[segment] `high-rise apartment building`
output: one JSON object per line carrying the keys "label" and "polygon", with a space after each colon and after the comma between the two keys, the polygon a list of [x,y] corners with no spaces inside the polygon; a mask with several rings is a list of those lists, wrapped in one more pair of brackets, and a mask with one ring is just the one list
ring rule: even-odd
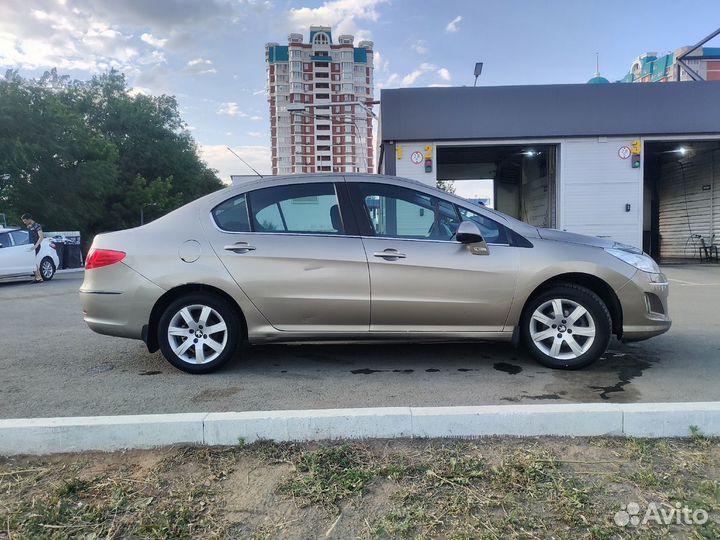
{"label": "high-rise apartment building", "polygon": [[303,42],[303,34],[289,34],[288,45],[266,44],[266,59],[272,145],[272,174],[287,174],[321,172],[372,172],[374,164],[371,105],[367,104],[373,100],[373,42],[361,40],[355,48],[353,35],[341,35],[334,43],[330,27],[311,26],[308,43]]}

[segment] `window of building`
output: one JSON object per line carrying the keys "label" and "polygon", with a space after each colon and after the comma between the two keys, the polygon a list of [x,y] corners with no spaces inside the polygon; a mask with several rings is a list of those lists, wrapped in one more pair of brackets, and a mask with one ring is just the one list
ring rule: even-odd
{"label": "window of building", "polygon": [[294,61],[290,63],[291,70],[294,72],[296,71],[298,72],[302,72],[302,62],[296,61]]}
{"label": "window of building", "polygon": [[313,41],[314,44],[325,45],[329,44],[329,39],[326,33],[322,32],[319,32],[315,34]]}
{"label": "window of building", "polygon": [[329,78],[329,74],[326,72],[317,72],[316,74],[315,72],[315,77],[321,79],[327,79]]}
{"label": "window of building", "polygon": [[329,67],[329,63],[327,62],[315,62],[315,66],[319,68],[325,68]]}
{"label": "window of building", "polygon": [[318,99],[329,99],[330,97],[330,95],[326,93],[321,93],[323,94],[317,94],[314,96]]}
{"label": "window of building", "polygon": [[318,146],[316,147],[317,151],[330,151],[330,146]]}
{"label": "window of building", "polygon": [[315,85],[316,89],[329,89],[329,83],[325,82],[327,83],[318,83]]}
{"label": "window of building", "polygon": [[296,59],[300,59],[302,56],[302,51],[298,49],[292,49],[290,52],[290,58]]}
{"label": "window of building", "polygon": [[375,234],[381,237],[393,237],[451,241],[460,222],[454,206],[450,203],[415,190],[383,184],[367,184],[358,185],[370,218]]}
{"label": "window of building", "polygon": [[316,125],[316,130],[321,131],[329,131],[331,126],[322,124],[320,125]]}

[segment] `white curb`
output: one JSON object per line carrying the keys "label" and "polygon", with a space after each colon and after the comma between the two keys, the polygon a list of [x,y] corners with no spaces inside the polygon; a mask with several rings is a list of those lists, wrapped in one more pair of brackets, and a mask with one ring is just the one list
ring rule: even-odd
{"label": "white curb", "polygon": [[720,437],[720,402],[698,403],[506,405],[500,406],[446,407],[413,407],[210,413],[199,413],[0,420],[0,455],[41,454],[98,450],[140,449],[180,444],[233,445],[241,439],[249,443],[263,438],[278,441],[302,441],[339,439],[457,437],[468,438],[488,436],[606,436],[673,437],[690,436],[690,426],[696,426],[701,434]]}

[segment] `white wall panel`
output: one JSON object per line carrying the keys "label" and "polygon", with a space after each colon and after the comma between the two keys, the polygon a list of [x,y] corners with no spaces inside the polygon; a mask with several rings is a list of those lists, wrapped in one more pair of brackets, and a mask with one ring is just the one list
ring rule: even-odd
{"label": "white wall panel", "polygon": [[[394,159],[396,164],[396,176],[413,179],[435,187],[437,175],[437,160],[435,144],[432,142],[396,142],[396,149],[398,145],[402,147],[402,158],[398,160],[396,155],[386,155],[385,160]],[[424,164],[425,146],[432,145],[432,157],[433,163],[432,172],[426,174]],[[420,152],[423,156],[423,160],[418,164],[413,163],[411,157],[414,152]]]}
{"label": "white wall panel", "polygon": [[[631,159],[621,159],[618,153],[621,146],[631,146],[631,139],[617,138],[568,139],[561,143],[560,176],[560,228],[568,231],[608,238],[638,247],[642,245],[642,168],[632,169]],[[625,204],[630,204],[630,211],[626,212]]]}

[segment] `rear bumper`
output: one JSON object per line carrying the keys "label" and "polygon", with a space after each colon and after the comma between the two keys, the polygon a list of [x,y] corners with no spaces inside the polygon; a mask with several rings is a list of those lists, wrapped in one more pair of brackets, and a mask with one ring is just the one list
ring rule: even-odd
{"label": "rear bumper", "polygon": [[80,298],[85,321],[92,330],[101,334],[142,340],[142,328],[148,323],[153,306],[165,292],[162,288],[156,285],[124,264],[119,263],[110,266],[86,271],[84,281],[80,291]]}
{"label": "rear bumper", "polygon": [[642,271],[638,271],[629,282],[618,291],[623,313],[623,328],[622,341],[627,342],[644,340],[665,333],[670,329],[672,322],[669,316],[668,305],[669,286],[664,275],[660,274],[659,282],[651,280],[651,275]]}

